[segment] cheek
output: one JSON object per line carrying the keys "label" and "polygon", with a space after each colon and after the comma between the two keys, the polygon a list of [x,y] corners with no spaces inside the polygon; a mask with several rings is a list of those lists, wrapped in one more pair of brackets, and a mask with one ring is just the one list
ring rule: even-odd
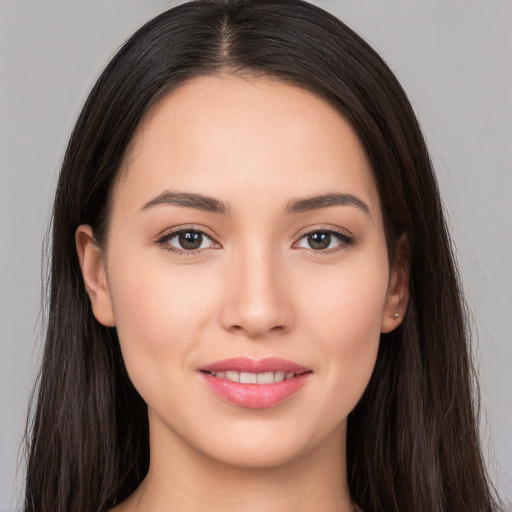
{"label": "cheek", "polygon": [[122,258],[112,259],[109,274],[109,282],[116,321],[116,326],[123,356],[128,372],[135,386],[144,397],[145,386],[177,378],[175,371],[187,365],[188,357],[199,343],[199,334],[210,317],[213,305],[213,294],[214,283],[207,276],[212,272],[197,272],[192,265],[170,265],[160,249],[151,252],[147,250],[139,252],[124,253]]}
{"label": "cheek", "polygon": [[301,316],[305,322],[304,327],[316,341],[322,372],[325,376],[327,384],[326,389],[331,389],[333,394],[328,400],[334,400],[346,414],[354,407],[364,391],[373,371],[379,345],[382,317],[387,294],[388,278],[387,262],[385,258],[354,260],[354,264],[340,265],[335,271],[331,268],[326,276],[318,275],[307,284],[308,292],[302,294],[308,297],[302,308]]}
{"label": "cheek", "polygon": [[382,314],[387,295],[388,277],[388,268],[385,258],[354,258],[346,263],[330,267],[314,273],[306,274],[301,279],[303,290],[298,294],[306,298],[302,306],[302,315],[314,322],[319,335],[328,342],[330,339],[334,348],[339,346],[338,339],[343,338],[347,344],[356,344],[363,343],[369,338],[375,338],[370,333],[380,333]]}

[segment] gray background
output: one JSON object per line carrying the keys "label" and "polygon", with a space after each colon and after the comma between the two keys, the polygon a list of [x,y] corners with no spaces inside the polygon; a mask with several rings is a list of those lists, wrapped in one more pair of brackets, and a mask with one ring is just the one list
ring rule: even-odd
{"label": "gray background", "polygon": [[[512,345],[508,323],[512,313],[512,181],[511,177],[512,109],[512,2],[508,0],[349,1],[321,0],[315,2],[339,16],[373,45],[395,71],[411,99],[426,134],[439,179],[462,270],[467,297],[474,316],[477,345],[475,352],[480,375],[483,401],[482,439],[491,474],[503,494],[512,497],[512,376]],[[47,223],[56,177],[68,136],[83,102],[96,77],[121,43],[142,23],[174,3],[154,0],[76,1],[0,0],[0,413],[0,510],[16,510],[22,478],[16,468],[29,392],[35,376],[40,350],[39,312],[40,306],[40,248]]]}

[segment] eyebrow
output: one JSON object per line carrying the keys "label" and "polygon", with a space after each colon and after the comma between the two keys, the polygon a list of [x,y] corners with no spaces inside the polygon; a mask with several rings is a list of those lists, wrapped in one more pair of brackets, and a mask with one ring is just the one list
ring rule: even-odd
{"label": "eyebrow", "polygon": [[369,207],[359,198],[350,194],[338,193],[329,193],[290,201],[285,208],[285,214],[294,214],[336,206],[354,206],[360,209],[366,213],[370,214]]}
{"label": "eyebrow", "polygon": [[196,193],[190,193],[165,191],[160,194],[143,205],[140,210],[141,211],[147,210],[155,206],[165,204],[197,209],[214,213],[226,215],[230,214],[230,206],[216,199]]}
{"label": "eyebrow", "polygon": [[[229,215],[231,210],[229,205],[214,198],[195,193],[179,192],[175,192],[166,190],[154,198],[144,204],[140,209],[142,212],[158,205],[173,205],[188,208],[192,208],[214,213],[225,215]],[[369,214],[370,212],[369,207],[360,199],[350,194],[338,193],[328,193],[304,198],[296,199],[288,202],[283,212],[288,215],[295,214],[337,206],[354,206]]]}

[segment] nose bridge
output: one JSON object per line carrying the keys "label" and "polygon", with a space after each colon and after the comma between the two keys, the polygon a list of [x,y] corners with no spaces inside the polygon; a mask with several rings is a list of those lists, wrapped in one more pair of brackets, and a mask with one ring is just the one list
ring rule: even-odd
{"label": "nose bridge", "polygon": [[222,313],[222,322],[225,328],[233,332],[242,332],[251,337],[265,336],[274,333],[283,332],[289,328],[292,320],[290,298],[286,289],[282,265],[279,256],[269,243],[261,241],[257,243],[253,242],[233,252],[228,271],[228,286]]}

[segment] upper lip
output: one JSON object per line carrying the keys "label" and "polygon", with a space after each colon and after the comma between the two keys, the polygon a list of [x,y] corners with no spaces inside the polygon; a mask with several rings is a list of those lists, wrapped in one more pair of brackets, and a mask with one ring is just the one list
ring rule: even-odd
{"label": "upper lip", "polygon": [[287,373],[301,374],[311,370],[296,363],[283,359],[275,357],[270,357],[258,360],[242,357],[237,357],[218,361],[206,366],[200,368],[201,371],[212,372],[239,371],[238,372],[258,373],[275,372],[281,371]]}

